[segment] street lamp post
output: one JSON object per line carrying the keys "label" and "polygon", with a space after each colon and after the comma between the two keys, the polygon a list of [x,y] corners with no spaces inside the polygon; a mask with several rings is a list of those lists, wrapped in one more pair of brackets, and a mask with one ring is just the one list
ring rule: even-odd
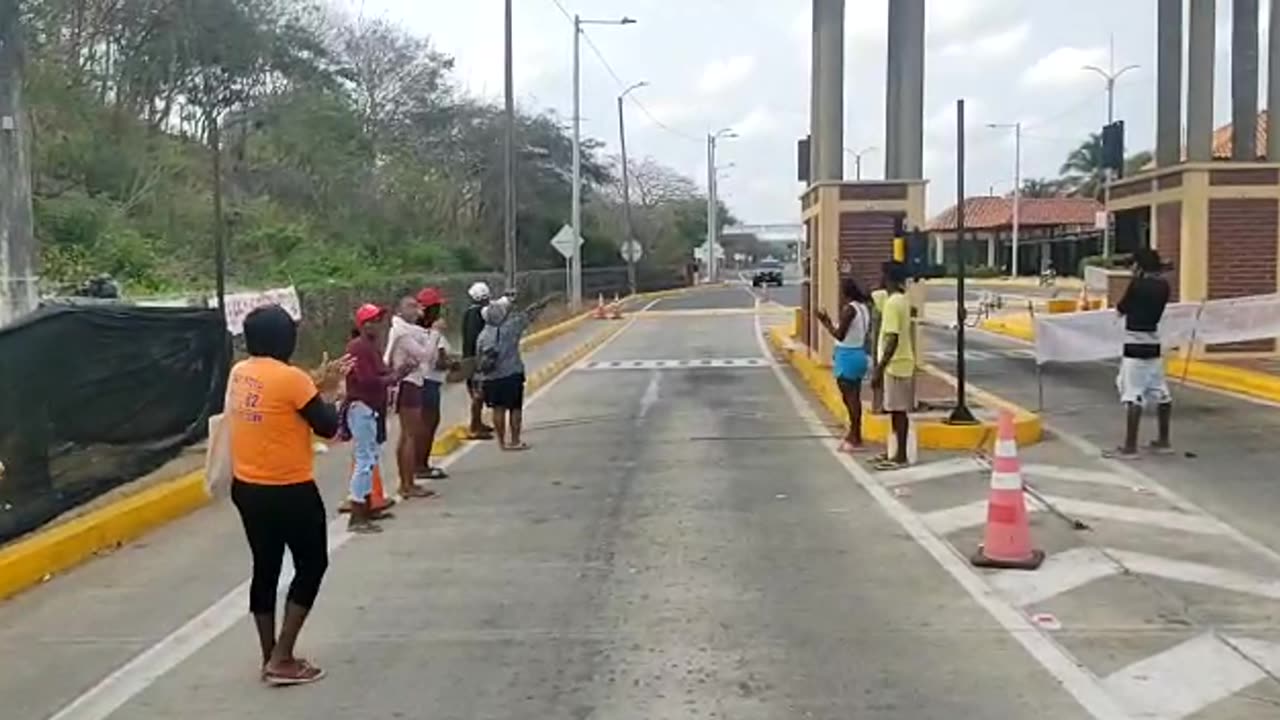
{"label": "street lamp post", "polygon": [[629,171],[625,125],[624,101],[628,94],[649,84],[643,81],[634,84],[622,92],[617,99],[620,145],[621,151],[625,236],[624,245],[628,270],[628,280],[631,293],[635,294],[637,290],[637,283],[635,257],[629,245],[634,241],[629,186]]}
{"label": "street lamp post", "polygon": [[517,254],[517,229],[516,225],[517,205],[515,186],[515,168],[516,164],[513,56],[513,0],[505,0],[504,77],[505,122],[504,135],[504,284],[508,291],[516,290]]}
{"label": "street lamp post", "polygon": [[572,192],[571,225],[575,235],[575,242],[570,262],[570,284],[569,291],[571,308],[576,311],[582,308],[582,261],[580,240],[581,236],[581,79],[580,66],[582,25],[627,25],[636,23],[634,19],[627,17],[615,20],[591,20],[575,15],[573,21],[573,127]]}
{"label": "street lamp post", "polygon": [[862,181],[862,160],[864,156],[878,150],[876,146],[869,146],[855,152],[847,148],[844,150],[854,158],[855,170],[855,181]]}
{"label": "street lamp post", "polygon": [[730,139],[738,137],[729,127],[708,135],[708,181],[707,238],[707,254],[708,282],[716,282],[718,259],[716,253],[718,245],[718,197],[716,161],[716,152],[717,144],[720,139]]}
{"label": "street lamp post", "polygon": [[[1116,81],[1127,72],[1138,69],[1139,65],[1131,64],[1116,70],[1115,65],[1114,36],[1110,37],[1108,70],[1092,65],[1086,65],[1082,69],[1099,74],[1104,80],[1106,85],[1107,101],[1107,124],[1111,125],[1114,121],[1114,98]],[[1110,190],[1113,178],[1113,171],[1109,167],[1103,169],[1104,197],[1104,213],[1106,217],[1103,241],[1103,257],[1110,257],[1112,241],[1111,234],[1110,207]]]}
{"label": "street lamp post", "polygon": [[1020,209],[1022,188],[1021,177],[1021,122],[1009,124],[988,124],[988,128],[999,129],[1013,129],[1015,141],[1014,176],[1011,239],[1011,261],[1010,266],[1011,276],[1016,278],[1019,272]]}

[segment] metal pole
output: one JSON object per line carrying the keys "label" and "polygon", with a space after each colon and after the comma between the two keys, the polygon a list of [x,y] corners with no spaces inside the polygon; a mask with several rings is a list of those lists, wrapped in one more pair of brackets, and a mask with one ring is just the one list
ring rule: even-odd
{"label": "metal pole", "polygon": [[708,133],[707,142],[707,199],[706,222],[707,226],[706,233],[706,266],[708,283],[712,279],[714,256],[713,207],[714,199],[714,135]]}
{"label": "metal pole", "polygon": [[30,118],[26,112],[24,98],[24,49],[19,0],[0,0],[0,129],[0,326],[36,309],[38,302],[36,271],[38,248],[33,228]]}
{"label": "metal pole", "polygon": [[862,153],[855,154],[855,181],[861,181],[862,177]]}
{"label": "metal pole", "polygon": [[718,256],[717,252],[718,242],[718,181],[716,167],[716,135],[711,135],[709,153],[710,174],[709,235],[711,239],[709,250],[709,277],[712,283],[718,281]]}
{"label": "metal pole", "polygon": [[977,422],[966,402],[966,391],[967,373],[965,355],[965,331],[966,323],[965,282],[967,245],[965,223],[965,138],[964,99],[959,99],[956,105],[957,127],[957,179],[956,242],[957,246],[956,341],[956,405],[948,419],[949,424],[971,425]]}
{"label": "metal pole", "polygon": [[226,316],[225,300],[226,290],[226,271],[225,228],[222,187],[223,181],[221,162],[221,138],[220,119],[216,113],[211,116],[209,130],[209,143],[212,155],[214,222],[215,278],[217,309],[225,324]]}
{"label": "metal pole", "polygon": [[1015,162],[1014,193],[1012,215],[1012,243],[1011,276],[1017,278],[1019,273],[1019,245],[1021,188],[1021,123],[1017,122],[1014,126],[1015,136]]}
{"label": "metal pole", "polygon": [[1113,243],[1111,213],[1110,206],[1113,171],[1111,168],[1105,168],[1103,180],[1104,184],[1104,221],[1103,246],[1103,258],[1110,258],[1112,254],[1112,247]]}
{"label": "metal pole", "polygon": [[505,0],[505,134],[504,151],[505,155],[504,174],[504,279],[507,290],[516,289],[517,255],[516,246],[517,234],[516,219],[517,209],[515,183],[515,110],[513,68],[513,0]]}
{"label": "metal pole", "polygon": [[569,292],[571,309],[576,312],[582,308],[581,246],[578,241],[581,236],[581,142],[580,83],[580,52],[581,18],[575,14],[574,18],[573,59],[573,137],[571,225],[575,235],[574,247],[570,260],[570,282]]}
{"label": "metal pole", "polygon": [[625,126],[624,103],[625,94],[618,97],[618,111],[619,131],[622,162],[622,175],[625,233],[624,247],[627,253],[628,277],[630,292],[635,295],[637,289],[636,266],[630,244],[634,241],[629,186],[629,170]]}

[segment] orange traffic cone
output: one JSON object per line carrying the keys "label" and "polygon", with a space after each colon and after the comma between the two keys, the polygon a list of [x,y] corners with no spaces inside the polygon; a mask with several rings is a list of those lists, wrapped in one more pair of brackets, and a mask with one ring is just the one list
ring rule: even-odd
{"label": "orange traffic cone", "polygon": [[599,294],[597,305],[593,314],[594,319],[607,319],[606,309],[604,303],[603,294]]}
{"label": "orange traffic cone", "polygon": [[1041,565],[1045,556],[1043,552],[1031,547],[1030,530],[1015,436],[1012,411],[1002,410],[999,416],[999,433],[995,448],[992,477],[990,486],[987,523],[984,542],[970,560],[975,566],[991,568],[1033,570]]}
{"label": "orange traffic cone", "polygon": [[[373,487],[369,498],[370,512],[383,512],[397,504],[394,499],[386,497],[380,471],[380,465],[376,465],[373,472]],[[349,513],[351,500],[348,496],[339,506],[339,513]],[[354,458],[349,473],[354,472]]]}
{"label": "orange traffic cone", "polygon": [[615,292],[615,297],[613,302],[609,307],[609,319],[614,320],[621,319],[622,315],[620,301],[620,297]]}

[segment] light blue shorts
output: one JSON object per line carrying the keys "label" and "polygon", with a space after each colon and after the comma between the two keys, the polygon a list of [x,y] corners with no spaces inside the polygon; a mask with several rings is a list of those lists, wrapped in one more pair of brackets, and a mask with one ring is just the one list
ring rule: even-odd
{"label": "light blue shorts", "polygon": [[861,382],[867,373],[869,366],[869,360],[868,355],[864,348],[856,347],[847,347],[837,345],[834,350],[833,361],[833,369],[836,379],[848,382]]}

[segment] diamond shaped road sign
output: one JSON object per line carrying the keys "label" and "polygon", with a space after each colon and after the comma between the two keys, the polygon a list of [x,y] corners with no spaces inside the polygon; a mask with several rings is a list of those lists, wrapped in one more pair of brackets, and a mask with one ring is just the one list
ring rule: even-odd
{"label": "diamond shaped road sign", "polygon": [[561,255],[567,259],[572,257],[575,249],[575,237],[576,239],[576,246],[581,246],[583,242],[582,237],[576,234],[571,226],[566,224],[561,228],[551,240],[550,243]]}

